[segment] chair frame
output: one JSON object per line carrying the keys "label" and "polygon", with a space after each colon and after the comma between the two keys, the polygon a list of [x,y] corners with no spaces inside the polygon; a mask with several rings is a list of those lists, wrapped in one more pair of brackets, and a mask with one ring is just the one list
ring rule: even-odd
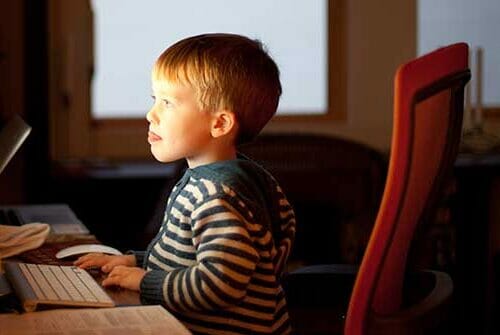
{"label": "chair frame", "polygon": [[[463,96],[464,86],[470,78],[467,62],[468,46],[463,42],[440,49],[402,65],[397,71],[395,83],[394,128],[388,177],[381,205],[373,231],[362,261],[350,300],[345,326],[345,335],[360,335],[370,333],[386,333],[393,330],[397,333],[412,333],[408,325],[410,320],[415,324],[437,313],[431,312],[450,299],[452,291],[452,282],[450,277],[443,273],[431,272],[435,278],[435,289],[418,304],[402,311],[402,286],[406,263],[406,254],[407,250],[403,250],[399,261],[388,270],[385,266],[386,259],[391,250],[391,244],[396,233],[396,226],[391,222],[397,222],[400,216],[403,202],[409,183],[408,179],[414,147],[415,108],[418,103],[446,89],[451,89],[450,100],[452,111],[449,115],[447,137],[441,160],[426,202],[412,228],[405,228],[406,237],[413,235],[413,228],[433,210],[443,179],[450,171],[457,153],[460,138],[463,112]],[[390,293],[394,299],[386,299]],[[396,278],[388,283],[388,278]]]}

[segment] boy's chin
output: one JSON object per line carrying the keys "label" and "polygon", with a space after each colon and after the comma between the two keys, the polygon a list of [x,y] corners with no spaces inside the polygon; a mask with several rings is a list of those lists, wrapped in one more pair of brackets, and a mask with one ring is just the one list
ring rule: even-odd
{"label": "boy's chin", "polygon": [[152,149],[151,152],[154,158],[158,161],[162,163],[168,163],[173,162],[182,158],[183,157],[174,157],[170,155],[166,155],[163,153],[159,153]]}

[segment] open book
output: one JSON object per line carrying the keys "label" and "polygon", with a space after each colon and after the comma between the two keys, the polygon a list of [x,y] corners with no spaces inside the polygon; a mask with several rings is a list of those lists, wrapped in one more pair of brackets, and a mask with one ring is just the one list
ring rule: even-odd
{"label": "open book", "polygon": [[129,335],[154,334],[187,335],[191,334],[180,322],[161,306],[139,306],[91,309],[60,309],[21,314],[0,314],[0,335],[15,334],[21,335],[53,334],[112,334]]}

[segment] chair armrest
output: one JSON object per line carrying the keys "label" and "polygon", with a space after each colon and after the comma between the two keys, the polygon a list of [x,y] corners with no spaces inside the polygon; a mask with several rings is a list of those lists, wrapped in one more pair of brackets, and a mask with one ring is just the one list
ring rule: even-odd
{"label": "chair armrest", "polygon": [[450,304],[453,291],[453,282],[449,275],[443,272],[427,270],[422,270],[417,275],[430,276],[433,280],[433,284],[431,290],[416,302],[391,315],[372,315],[369,328],[371,334],[429,334],[433,331],[440,333],[439,327],[443,326],[450,312],[451,302]]}

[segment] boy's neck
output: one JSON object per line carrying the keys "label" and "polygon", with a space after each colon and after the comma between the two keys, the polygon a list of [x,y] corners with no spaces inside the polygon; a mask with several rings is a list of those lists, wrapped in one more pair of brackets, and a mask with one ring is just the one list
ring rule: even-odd
{"label": "boy's neck", "polygon": [[185,157],[188,164],[189,168],[194,168],[203,165],[205,165],[217,162],[236,159],[237,153],[235,146],[231,145],[223,148],[217,148],[214,150],[210,150],[205,153],[201,155],[197,155],[196,157]]}

